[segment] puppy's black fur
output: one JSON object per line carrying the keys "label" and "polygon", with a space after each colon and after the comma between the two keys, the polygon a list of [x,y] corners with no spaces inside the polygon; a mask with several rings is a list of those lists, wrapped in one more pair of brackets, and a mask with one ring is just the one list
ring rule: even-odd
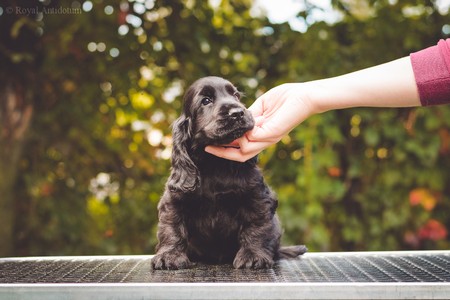
{"label": "puppy's black fur", "polygon": [[253,117],[240,101],[240,94],[231,83],[221,77],[206,77],[198,80],[189,88],[184,97],[184,112],[173,124],[173,139],[172,170],[163,195],[158,206],[159,214],[157,253],[152,260],[153,269],[180,269],[190,267],[194,261],[210,263],[233,263],[234,268],[267,268],[273,265],[274,260],[284,257],[295,257],[306,252],[306,246],[296,246],[280,248],[281,228],[276,214],[277,200],[273,192],[265,183],[261,172],[256,164],[256,157],[242,163],[222,159],[206,153],[203,148],[208,145],[225,145],[242,136],[254,127]]}

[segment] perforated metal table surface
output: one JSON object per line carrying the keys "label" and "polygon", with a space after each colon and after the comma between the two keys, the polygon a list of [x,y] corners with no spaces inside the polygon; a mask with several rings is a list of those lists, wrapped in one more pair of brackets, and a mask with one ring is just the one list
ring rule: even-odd
{"label": "perforated metal table surface", "polygon": [[103,256],[6,258],[0,259],[0,299],[82,299],[86,298],[99,299],[450,299],[450,251],[420,251],[416,252],[360,252],[308,253],[298,259],[278,261],[272,270],[235,270],[229,265],[208,265],[200,264],[189,270],[151,270],[150,261],[152,256]]}

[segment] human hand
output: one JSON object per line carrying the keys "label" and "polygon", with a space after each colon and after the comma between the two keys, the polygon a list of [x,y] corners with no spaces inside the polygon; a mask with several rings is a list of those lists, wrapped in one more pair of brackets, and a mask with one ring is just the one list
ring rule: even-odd
{"label": "human hand", "polygon": [[255,127],[240,138],[231,143],[228,147],[216,146],[206,146],[205,151],[219,157],[237,161],[244,162],[253,157],[269,146],[278,142],[283,136],[287,134],[296,126],[302,122],[314,112],[313,106],[306,92],[301,83],[288,83],[276,87],[270,90],[257,99],[249,109],[252,113],[255,119]]}

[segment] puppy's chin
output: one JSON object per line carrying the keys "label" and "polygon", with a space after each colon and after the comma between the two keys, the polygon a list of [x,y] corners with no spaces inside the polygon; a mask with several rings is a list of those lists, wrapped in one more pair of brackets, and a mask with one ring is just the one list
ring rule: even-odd
{"label": "puppy's chin", "polygon": [[245,133],[253,128],[253,127],[247,127],[239,128],[232,130],[223,130],[225,129],[218,130],[212,134],[208,133],[202,132],[196,135],[196,144],[200,147],[209,145],[220,146],[239,148],[239,145],[236,143],[233,144],[232,142],[241,137],[244,136]]}
{"label": "puppy's chin", "polygon": [[218,141],[218,144],[221,145],[229,144],[233,142],[235,140],[243,136],[249,130],[245,129],[240,129],[231,132],[222,139],[223,140]]}
{"label": "puppy's chin", "polygon": [[231,147],[234,145],[230,144],[237,139],[245,135],[245,133],[253,129],[255,123],[251,122],[250,123],[238,128],[230,129],[229,130],[225,129],[220,130],[216,135],[216,137],[212,140],[210,144],[220,146],[226,145]]}

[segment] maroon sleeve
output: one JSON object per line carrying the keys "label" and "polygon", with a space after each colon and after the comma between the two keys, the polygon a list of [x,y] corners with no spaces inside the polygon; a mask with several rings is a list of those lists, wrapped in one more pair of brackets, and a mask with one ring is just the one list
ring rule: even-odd
{"label": "maroon sleeve", "polygon": [[422,50],[411,54],[410,57],[415,78],[417,85],[421,103],[424,106],[444,104],[450,104],[450,39],[440,40],[437,45]]}

